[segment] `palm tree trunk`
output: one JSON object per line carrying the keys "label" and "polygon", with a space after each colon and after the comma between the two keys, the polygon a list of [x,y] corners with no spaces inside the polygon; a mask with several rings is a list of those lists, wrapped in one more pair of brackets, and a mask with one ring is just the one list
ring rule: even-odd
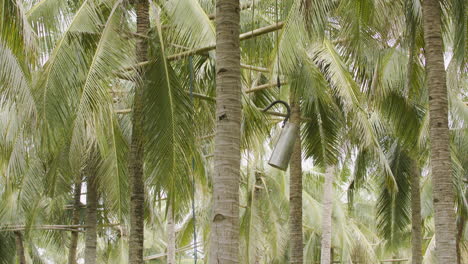
{"label": "palm tree trunk", "polygon": [[441,9],[439,0],[424,0],[422,5],[423,11],[425,49],[427,84],[429,91],[430,140],[431,144],[431,167],[432,173],[434,213],[436,244],[436,255],[439,263],[457,263],[456,244],[456,226],[454,206],[454,189],[452,183],[452,174],[449,144],[448,111],[448,101],[446,81],[446,74],[444,66],[443,47],[441,31]]}
{"label": "palm tree trunk", "polygon": [[412,159],[411,178],[411,197],[412,219],[412,234],[411,232],[412,240],[412,264],[422,264],[422,236],[421,225],[422,221],[421,212],[420,184],[420,177],[421,173],[418,165],[416,161]]}
{"label": "palm tree trunk", "polygon": [[[129,250],[129,264],[143,264],[144,222],[144,201],[145,197],[144,192],[143,167],[144,155],[143,132],[143,122],[142,105],[143,96],[142,81],[136,85],[133,106],[133,110],[132,131],[129,162],[129,171],[131,199],[130,204],[130,227]],[[149,7],[148,0],[138,0],[136,4],[137,28],[137,34],[146,35],[149,28]],[[148,44],[146,38],[137,38],[136,43],[136,50],[137,62],[142,62],[147,61],[147,57]],[[141,78],[143,76],[143,72],[141,68],[137,70]]]}
{"label": "palm tree trunk", "polygon": [[462,242],[464,231],[464,226],[465,220],[463,216],[462,215],[458,216],[460,217],[457,222],[457,235],[456,239],[457,253],[457,264],[461,264],[462,258],[461,251],[462,253],[462,246],[463,248]]}
{"label": "palm tree trunk", "polygon": [[16,231],[14,232],[15,236],[16,247],[17,257],[19,264],[26,264],[25,255],[24,245],[23,242],[23,236],[21,232],[20,231]]}
{"label": "palm tree trunk", "polygon": [[[299,132],[298,133],[291,158],[290,165],[290,218],[289,222],[290,234],[290,263],[303,263],[303,241],[302,218],[302,167],[301,142]],[[299,102],[293,90],[290,94],[291,115],[290,122],[300,127],[300,115],[301,115]]]}
{"label": "palm tree trunk", "polygon": [[97,227],[97,190],[95,172],[94,170],[87,170],[88,172],[86,176],[88,177],[87,185],[86,206],[86,223],[85,246],[85,264],[95,264],[96,262]]}
{"label": "palm tree trunk", "polygon": [[213,216],[211,225],[210,244],[209,263],[214,264],[220,263],[224,264],[239,263],[239,189],[240,167],[240,136],[242,107],[241,101],[239,30],[240,17],[239,0],[217,0],[216,7],[216,125],[214,161],[213,190]]}
{"label": "palm tree trunk", "polygon": [[167,264],[175,264],[176,262],[176,240],[175,227],[173,214],[172,209],[173,208],[169,207],[167,215],[167,234],[168,238],[167,247]]}
{"label": "palm tree trunk", "polygon": [[[81,204],[80,200],[81,194],[81,178],[75,183],[74,190],[73,215],[72,216],[72,225],[79,225],[80,215],[80,210]],[[68,260],[68,264],[76,264],[76,258],[77,250],[78,238],[79,232],[75,231],[71,231],[71,235],[69,253]]]}
{"label": "palm tree trunk", "polygon": [[333,200],[333,193],[334,171],[334,166],[330,166],[326,168],[325,179],[323,190],[323,198],[322,203],[323,207],[322,222],[322,229],[321,252],[321,264],[327,264],[331,263],[331,248],[332,226],[332,222]]}

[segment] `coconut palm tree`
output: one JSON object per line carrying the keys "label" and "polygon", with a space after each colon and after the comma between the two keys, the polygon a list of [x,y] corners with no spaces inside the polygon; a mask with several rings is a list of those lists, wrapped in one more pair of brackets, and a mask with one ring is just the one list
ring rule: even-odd
{"label": "coconut palm tree", "polygon": [[[130,211],[129,264],[139,264],[143,263],[144,222],[144,199],[145,201],[143,170],[144,155],[143,128],[144,119],[143,112],[143,86],[141,80],[136,86],[133,102],[132,113],[132,134],[129,157],[129,164],[130,188],[131,192]],[[149,4],[147,0],[138,0],[136,4],[137,29],[136,33],[142,35],[147,35],[150,26],[149,19]],[[148,59],[148,44],[146,38],[138,38],[136,41],[136,54],[137,62],[146,62]],[[144,77],[142,68],[137,71],[142,81]]]}
{"label": "coconut palm tree", "polygon": [[216,107],[216,128],[214,160],[213,191],[213,213],[211,230],[209,263],[239,263],[239,209],[238,205],[239,197],[240,155],[241,92],[240,73],[239,26],[239,1],[217,0],[216,11]]}
{"label": "coconut palm tree", "polygon": [[334,167],[330,166],[326,169],[325,180],[323,190],[323,197],[322,204],[323,208],[322,219],[322,229],[321,248],[321,252],[320,259],[321,263],[332,263],[333,259],[333,255],[331,255],[332,246],[331,248],[332,230],[333,192],[334,174],[335,174]]}
{"label": "coconut palm tree", "polygon": [[86,220],[85,222],[87,226],[86,230],[85,239],[85,264],[92,264],[96,263],[97,251],[96,253],[97,235],[97,223],[98,221],[97,216],[98,194],[98,190],[95,165],[96,161],[94,157],[96,153],[92,151],[89,155],[89,160],[86,165],[85,170],[85,175],[87,179],[86,192]]}
{"label": "coconut palm tree", "polygon": [[[296,139],[290,162],[290,191],[289,189],[290,197],[290,219],[289,223],[290,233],[290,263],[303,263],[303,252],[302,209],[302,149],[301,145],[300,132],[297,132]],[[301,115],[299,97],[295,94],[296,92],[291,89],[290,94],[291,118],[290,122],[299,127],[301,126]]]}
{"label": "coconut palm tree", "polygon": [[[75,185],[74,183],[73,198],[73,211],[72,222],[71,220],[72,225],[79,225],[80,220],[81,200],[80,202],[82,186],[82,181],[81,177],[77,177]],[[76,264],[77,249],[78,243],[78,235],[79,235],[77,231],[75,231],[71,233],[71,234],[68,257],[68,264]]]}
{"label": "coconut palm tree", "polygon": [[427,82],[429,93],[430,138],[431,150],[431,169],[434,188],[434,215],[436,238],[436,248],[438,261],[442,263],[457,263],[456,242],[456,221],[454,207],[454,193],[452,179],[452,170],[450,164],[450,155],[448,117],[448,100],[447,93],[446,74],[444,65],[441,16],[441,2],[436,0],[427,0],[422,3],[423,11],[423,17]]}

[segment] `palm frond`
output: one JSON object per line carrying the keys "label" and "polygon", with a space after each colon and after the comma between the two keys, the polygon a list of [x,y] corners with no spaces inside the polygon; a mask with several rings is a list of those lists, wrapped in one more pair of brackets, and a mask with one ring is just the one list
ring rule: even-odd
{"label": "palm frond", "polygon": [[162,35],[161,25],[159,23],[156,30],[152,36],[152,45],[150,51],[150,61],[154,61],[145,69],[144,112],[145,117],[144,126],[146,138],[145,158],[147,163],[147,170],[150,176],[150,181],[158,189],[166,193],[169,203],[175,210],[187,204],[190,199],[191,187],[190,179],[191,171],[191,157],[196,154],[193,148],[195,140],[193,114],[192,106],[189,96],[184,90],[180,83],[179,78],[165,57],[165,45]]}
{"label": "palm frond", "polygon": [[169,21],[167,26],[174,27],[169,33],[170,35],[168,39],[176,42],[174,43],[189,48],[195,48],[213,45],[216,37],[214,25],[200,5],[199,1],[181,0],[172,0],[167,2],[163,7],[167,14]]}
{"label": "palm frond", "polygon": [[[384,238],[388,239],[389,243],[389,247],[395,247],[403,240],[402,236],[406,234],[406,229],[411,222],[410,201],[410,195],[411,177],[419,177],[419,175],[412,175],[410,167],[411,158],[406,155],[398,144],[399,143],[394,143],[389,152],[391,164],[390,165],[397,184],[398,192],[394,193],[383,186],[377,205],[377,210],[378,228]],[[382,183],[385,187],[385,182]]]}

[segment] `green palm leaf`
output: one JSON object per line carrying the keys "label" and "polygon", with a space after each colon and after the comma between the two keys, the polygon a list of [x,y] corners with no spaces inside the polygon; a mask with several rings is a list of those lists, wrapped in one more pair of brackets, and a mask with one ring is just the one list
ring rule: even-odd
{"label": "green palm leaf", "polygon": [[190,200],[191,187],[190,179],[191,173],[191,157],[196,154],[194,150],[195,139],[193,113],[190,98],[181,85],[178,77],[165,57],[165,46],[162,36],[161,27],[158,23],[156,31],[151,34],[150,63],[145,69],[144,100],[144,124],[146,145],[145,150],[146,170],[150,178],[150,182],[161,192],[165,192],[169,202],[174,210],[186,204]]}

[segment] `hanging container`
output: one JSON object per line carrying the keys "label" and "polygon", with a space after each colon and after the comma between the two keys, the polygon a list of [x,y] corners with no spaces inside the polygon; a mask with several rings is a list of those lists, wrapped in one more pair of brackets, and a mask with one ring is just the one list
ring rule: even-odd
{"label": "hanging container", "polygon": [[275,101],[263,110],[264,112],[271,108],[274,104],[280,103],[284,105],[287,110],[287,114],[283,124],[279,138],[275,145],[272,153],[269,160],[268,164],[278,169],[285,171],[288,167],[291,156],[293,151],[296,138],[299,132],[299,129],[297,125],[292,123],[287,123],[290,116],[290,108],[288,104],[283,101],[279,100]]}

